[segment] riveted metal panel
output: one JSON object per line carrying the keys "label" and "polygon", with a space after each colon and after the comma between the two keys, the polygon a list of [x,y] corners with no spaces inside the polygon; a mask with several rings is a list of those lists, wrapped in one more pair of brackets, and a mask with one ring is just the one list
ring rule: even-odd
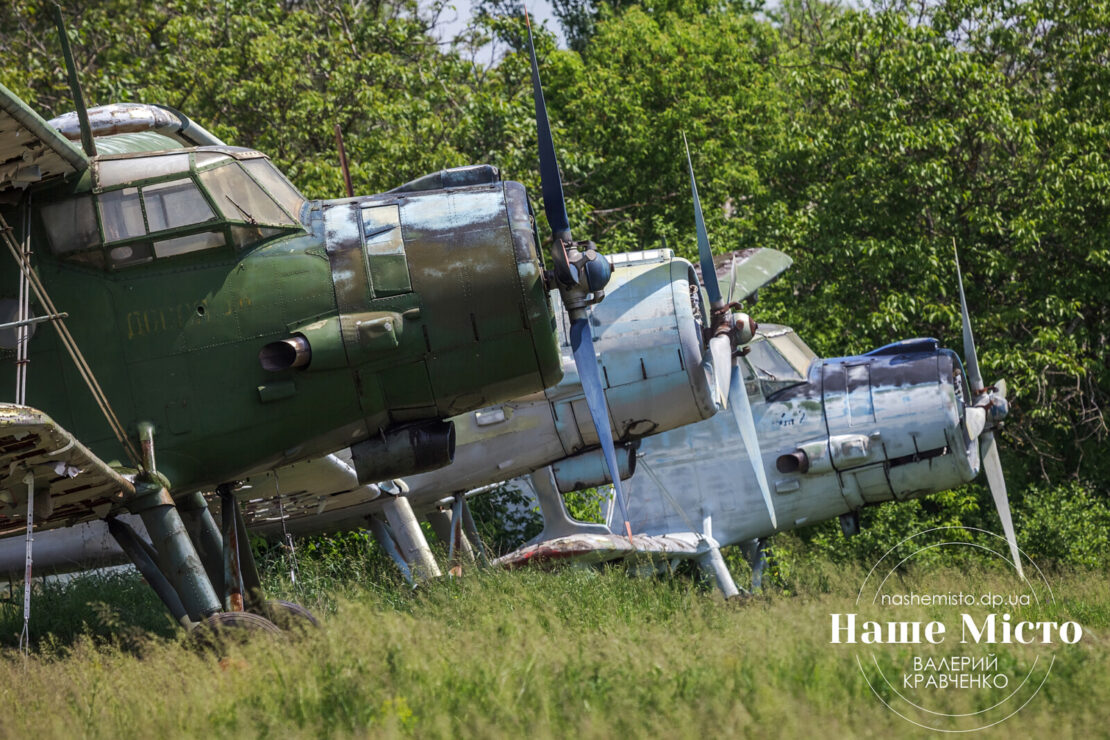
{"label": "riveted metal panel", "polygon": [[400,220],[400,211],[397,205],[363,206],[362,211],[362,221],[365,238],[365,250],[371,281],[371,290],[374,296],[387,296],[410,292],[412,287]]}
{"label": "riveted metal panel", "polygon": [[359,338],[357,323],[347,317],[367,311],[371,297],[365,259],[363,254],[358,203],[339,203],[325,207],[324,218],[326,246],[337,305],[341,318],[341,333],[350,357],[350,348],[357,344]]}
{"label": "riveted metal panel", "polygon": [[874,407],[871,394],[870,371],[870,363],[867,364],[846,365],[845,369],[847,377],[847,400],[849,416],[848,423],[850,427],[872,426],[875,421]]}

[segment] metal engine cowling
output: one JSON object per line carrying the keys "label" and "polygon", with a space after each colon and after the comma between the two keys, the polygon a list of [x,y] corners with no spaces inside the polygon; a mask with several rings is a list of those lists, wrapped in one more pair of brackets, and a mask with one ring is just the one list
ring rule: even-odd
{"label": "metal engine cowling", "polygon": [[[711,417],[716,410],[703,362],[702,316],[699,305],[696,275],[690,262],[673,256],[670,250],[650,250],[635,255],[617,255],[605,300],[589,308],[591,324],[595,327],[594,353],[599,356],[605,395],[616,440],[626,442]],[[583,398],[560,399],[562,385],[548,391],[548,398],[555,403],[556,425],[565,450],[569,453],[599,443]],[[573,376],[573,364],[568,361],[569,347],[564,338],[564,373]]]}

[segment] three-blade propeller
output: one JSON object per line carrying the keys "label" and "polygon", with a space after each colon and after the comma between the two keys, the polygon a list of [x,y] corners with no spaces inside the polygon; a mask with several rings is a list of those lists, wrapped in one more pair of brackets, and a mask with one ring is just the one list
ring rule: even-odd
{"label": "three-blade propeller", "polygon": [[710,302],[712,336],[708,343],[718,401],[722,407],[731,409],[762,494],[772,525],[777,529],[777,519],[764,467],[752,410],[740,369],[740,358],[736,356],[739,345],[750,342],[757,326],[746,314],[733,314],[729,303],[722,298],[717,278],[687,141],[683,133],[693,202],[702,279]]}
{"label": "three-blade propeller", "polygon": [[541,187],[545,214],[553,233],[552,255],[555,275],[565,307],[571,320],[570,339],[573,356],[590,413],[599,439],[614,488],[614,493],[624,524],[625,533],[631,538],[631,530],[598,363],[593,346],[593,336],[585,306],[600,299],[611,274],[611,265],[590,246],[582,253],[572,239],[560,174],[541,84],[538,63],[528,16],[525,10],[538,134]]}
{"label": "three-blade propeller", "polygon": [[993,430],[997,423],[1007,413],[1008,407],[1005,399],[1006,387],[1004,381],[998,381],[993,388],[984,388],[980,371],[963,285],[958,252],[954,244],[954,248],[960,298],[965,368],[971,395],[970,403],[965,409],[965,419],[969,438],[979,440],[982,467],[1019,577],[1025,578],[1013,525],[1004,478]]}

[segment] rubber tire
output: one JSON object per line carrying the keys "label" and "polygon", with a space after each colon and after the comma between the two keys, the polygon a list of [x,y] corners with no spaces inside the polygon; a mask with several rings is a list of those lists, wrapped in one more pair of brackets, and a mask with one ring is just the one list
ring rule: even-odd
{"label": "rubber tire", "polygon": [[288,631],[303,631],[312,628],[319,628],[319,621],[308,609],[297,603],[283,600],[274,599],[265,601],[261,608],[261,613],[270,621],[281,629]]}
{"label": "rubber tire", "polygon": [[218,648],[222,645],[230,642],[241,643],[256,635],[265,635],[278,636],[284,634],[280,628],[268,619],[260,615],[243,611],[226,611],[215,613],[205,618],[192,632],[192,637],[202,648]]}

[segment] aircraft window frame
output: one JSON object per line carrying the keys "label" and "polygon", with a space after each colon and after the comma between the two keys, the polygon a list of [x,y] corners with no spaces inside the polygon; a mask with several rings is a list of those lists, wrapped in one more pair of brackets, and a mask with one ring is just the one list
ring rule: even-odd
{"label": "aircraft window frame", "polygon": [[239,223],[254,226],[303,227],[298,219],[288,214],[274,198],[241,167],[235,160],[199,171],[197,175],[201,187],[205,189],[224,219],[231,224]]}
{"label": "aircraft window frame", "polygon": [[101,244],[101,237],[97,212],[97,207],[91,194],[85,194],[44,205],[40,212],[53,255],[68,255],[84,250],[99,248]]}
{"label": "aircraft window frame", "polygon": [[750,396],[752,393],[752,385],[757,379],[763,396],[768,397],[786,388],[807,382],[806,373],[789,361],[775,341],[786,334],[777,334],[773,336],[758,335],[749,345],[750,351],[744,357],[744,380]]}
{"label": "aircraft window frame", "polygon": [[149,184],[142,186],[143,205],[147,218],[147,231],[148,235],[184,228],[216,220],[216,214],[193,178],[182,178]]}

